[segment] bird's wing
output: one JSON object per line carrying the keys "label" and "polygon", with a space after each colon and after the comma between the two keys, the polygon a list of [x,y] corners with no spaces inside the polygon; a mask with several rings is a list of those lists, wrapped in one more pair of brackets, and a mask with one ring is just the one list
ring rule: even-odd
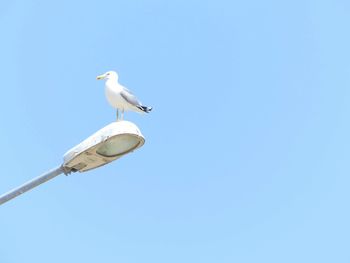
{"label": "bird's wing", "polygon": [[142,104],[136,97],[132,92],[125,88],[121,91],[120,95],[121,93],[121,95],[127,102],[136,107],[138,107],[142,106]]}

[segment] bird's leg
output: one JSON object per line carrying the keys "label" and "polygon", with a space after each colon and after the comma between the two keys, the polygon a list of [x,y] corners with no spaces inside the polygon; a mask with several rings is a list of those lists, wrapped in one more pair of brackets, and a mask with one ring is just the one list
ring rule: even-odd
{"label": "bird's leg", "polygon": [[123,107],[121,115],[121,119],[124,120],[124,109]]}
{"label": "bird's leg", "polygon": [[116,121],[120,120],[119,119],[119,110],[117,108],[116,113]]}

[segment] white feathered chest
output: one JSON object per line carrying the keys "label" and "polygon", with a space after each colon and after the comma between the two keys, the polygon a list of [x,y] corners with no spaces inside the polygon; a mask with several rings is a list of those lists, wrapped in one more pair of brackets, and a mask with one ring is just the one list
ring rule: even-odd
{"label": "white feathered chest", "polygon": [[129,106],[127,102],[123,98],[120,93],[123,89],[123,87],[119,84],[112,81],[107,80],[106,82],[105,89],[105,94],[108,101],[111,106],[117,109],[124,110],[129,110],[130,107]]}

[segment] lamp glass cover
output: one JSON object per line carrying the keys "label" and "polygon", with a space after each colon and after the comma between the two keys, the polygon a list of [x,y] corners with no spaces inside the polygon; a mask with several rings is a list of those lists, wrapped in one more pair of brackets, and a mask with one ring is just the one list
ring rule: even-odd
{"label": "lamp glass cover", "polygon": [[141,140],[137,137],[129,134],[124,134],[113,137],[105,142],[98,148],[96,152],[100,155],[101,155],[105,157],[113,157],[124,154],[134,149],[139,145],[140,141]]}

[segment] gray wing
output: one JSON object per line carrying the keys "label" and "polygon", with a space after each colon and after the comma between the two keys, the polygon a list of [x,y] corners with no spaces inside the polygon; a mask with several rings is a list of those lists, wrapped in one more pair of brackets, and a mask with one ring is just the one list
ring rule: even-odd
{"label": "gray wing", "polygon": [[121,93],[121,95],[126,101],[134,106],[140,108],[138,107],[142,106],[142,104],[136,97],[133,93],[125,88],[121,91],[120,95]]}

